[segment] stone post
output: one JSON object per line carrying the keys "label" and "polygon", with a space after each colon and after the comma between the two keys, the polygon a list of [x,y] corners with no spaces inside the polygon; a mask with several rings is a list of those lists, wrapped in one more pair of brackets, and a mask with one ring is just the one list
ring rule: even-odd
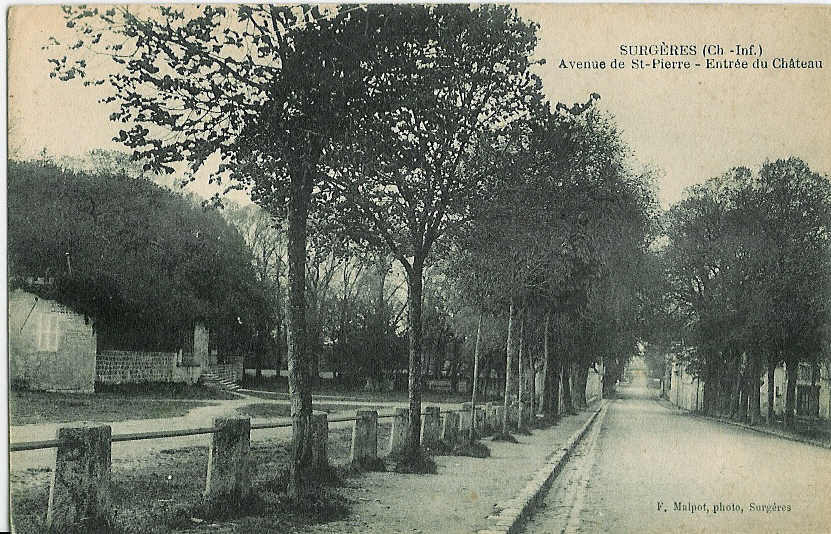
{"label": "stone post", "polygon": [[493,406],[492,419],[493,423],[494,431],[501,431],[501,428],[504,411],[504,406],[500,405]]}
{"label": "stone post", "polygon": [[463,408],[459,413],[459,425],[460,435],[465,439],[469,438],[470,431],[471,413],[469,408]]}
{"label": "stone post", "polygon": [[459,412],[447,412],[444,417],[441,435],[441,441],[447,446],[452,448],[457,444],[459,436]]}
{"label": "stone post", "polygon": [[476,432],[479,437],[487,435],[486,429],[485,412],[483,408],[477,406],[475,409],[475,426]]}
{"label": "stone post", "polygon": [[326,413],[316,413],[311,416],[312,438],[312,464],[314,469],[319,472],[327,471],[329,466],[327,445],[328,443],[328,421]]}
{"label": "stone post", "polygon": [[495,432],[498,426],[495,417],[495,405],[491,402],[487,402],[483,409],[484,411],[484,430],[487,435],[489,435]]}
{"label": "stone post", "polygon": [[203,497],[207,500],[221,500],[230,499],[237,502],[248,496],[251,490],[250,467],[249,457],[250,449],[250,418],[230,417],[215,417],[213,424],[218,430],[213,433],[211,447],[209,453],[206,486]]}
{"label": "stone post", "polygon": [[373,410],[360,410],[356,412],[356,419],[353,426],[351,453],[350,462],[362,464],[374,462],[377,458],[377,411]]}
{"label": "stone post", "polygon": [[46,521],[47,529],[53,532],[63,532],[69,530],[74,526],[85,526],[90,530],[95,530],[95,523],[108,517],[110,506],[111,452],[111,427],[107,425],[80,427],[65,427],[57,429],[57,439],[61,441],[56,450],[55,463],[51,479]]}
{"label": "stone post", "polygon": [[406,447],[406,439],[409,428],[409,408],[395,408],[390,439],[390,455],[396,455],[402,453]]}
{"label": "stone post", "polygon": [[440,408],[435,406],[428,406],[424,408],[422,415],[422,425],[420,437],[422,447],[429,448],[434,447],[439,444],[440,436],[440,430],[441,423]]}
{"label": "stone post", "polygon": [[515,401],[508,406],[508,418],[509,426],[516,429],[519,421],[519,403]]}
{"label": "stone post", "polygon": [[494,420],[494,431],[501,431],[501,423],[503,419],[504,410],[504,406],[496,406],[493,408],[494,414],[493,416]]}

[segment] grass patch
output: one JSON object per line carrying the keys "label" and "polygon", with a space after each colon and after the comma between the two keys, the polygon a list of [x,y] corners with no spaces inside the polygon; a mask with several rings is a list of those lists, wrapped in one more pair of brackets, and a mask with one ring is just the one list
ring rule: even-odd
{"label": "grass patch", "polygon": [[[195,446],[164,450],[133,461],[113,464],[111,483],[112,514],[108,521],[92,532],[132,534],[146,533],[159,534],[182,529],[200,529],[214,523],[233,523],[237,532],[281,532],[323,521],[332,521],[345,517],[349,510],[347,501],[334,489],[349,477],[357,475],[362,471],[348,464],[352,430],[341,428],[329,430],[328,452],[333,468],[317,475],[312,493],[300,499],[293,499],[286,494],[287,469],[291,448],[290,441],[278,439],[251,442],[250,455],[253,495],[238,502],[207,503],[202,500],[208,456],[208,446]],[[33,483],[31,478],[11,480],[11,511],[16,531],[21,534],[45,532],[45,518],[48,501],[49,482],[43,477]],[[379,444],[389,440],[391,425],[381,424],[378,429]]]}
{"label": "grass patch", "polygon": [[400,455],[391,456],[386,459],[394,465],[393,469],[396,473],[415,474],[435,474],[437,471],[437,466],[431,455],[420,448],[416,454],[408,454],[404,453]]}
{"label": "grass patch", "polygon": [[[394,391],[372,392],[338,385],[322,379],[320,384],[311,391],[313,395],[333,396],[346,401],[354,400],[369,401],[402,402],[408,402],[408,393],[404,391]],[[243,388],[268,392],[264,394],[246,393],[263,398],[287,398],[288,393],[287,378],[264,377],[258,378],[246,375]],[[468,393],[458,393],[434,391],[422,391],[422,403],[459,403],[471,401]],[[490,396],[485,400],[499,400],[498,397]],[[476,402],[482,402],[481,398]]]}
{"label": "grass patch", "polygon": [[353,469],[365,472],[383,472],[387,471],[385,462],[383,458],[376,458],[371,460],[365,459],[360,461],[352,462]]}
{"label": "grass patch", "polygon": [[493,441],[497,441],[515,443],[519,443],[517,439],[513,435],[509,433],[504,433],[500,431],[494,435],[491,439]]}
{"label": "grass patch", "polygon": [[479,458],[485,458],[490,457],[491,453],[490,449],[484,444],[478,441],[471,442],[465,440],[463,443],[459,444],[451,450],[450,455]]}
{"label": "grass patch", "polygon": [[[291,415],[290,410],[290,405],[281,403],[257,403],[240,407],[236,410],[242,414],[251,417],[271,418],[278,417],[288,417]],[[392,407],[341,404],[313,403],[312,408],[316,411],[322,411],[328,413],[333,413],[347,411],[353,412],[359,410],[375,410],[379,412],[385,411],[392,412]]]}
{"label": "grass patch", "polygon": [[116,397],[127,396],[167,400],[171,399],[186,400],[234,400],[242,397],[232,392],[198,385],[193,385],[182,383],[155,383],[111,385],[97,383],[95,387],[96,395],[110,395]]}
{"label": "grass patch", "polygon": [[143,419],[184,416],[191,409],[203,406],[208,406],[213,403],[199,401],[185,402],[181,400],[161,399],[149,394],[145,396],[134,396],[114,393],[88,394],[60,393],[28,391],[9,391],[9,413],[11,426],[36,423],[58,423],[76,421],[112,422],[133,419]]}

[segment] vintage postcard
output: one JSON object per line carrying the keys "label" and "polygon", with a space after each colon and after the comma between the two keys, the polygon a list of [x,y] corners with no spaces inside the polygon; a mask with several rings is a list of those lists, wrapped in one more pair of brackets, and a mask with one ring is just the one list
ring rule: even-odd
{"label": "vintage postcard", "polygon": [[13,532],[577,533],[751,532],[822,533],[831,526],[831,6],[787,4],[178,4],[11,5],[6,12],[7,124],[6,209],[8,404],[8,528]]}

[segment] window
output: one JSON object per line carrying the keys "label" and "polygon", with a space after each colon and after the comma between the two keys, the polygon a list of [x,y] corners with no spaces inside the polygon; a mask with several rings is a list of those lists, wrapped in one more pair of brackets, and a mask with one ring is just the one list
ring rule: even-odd
{"label": "window", "polygon": [[37,340],[37,347],[39,351],[48,351],[53,352],[57,351],[59,338],[58,318],[58,314],[45,312],[39,312],[39,324]]}

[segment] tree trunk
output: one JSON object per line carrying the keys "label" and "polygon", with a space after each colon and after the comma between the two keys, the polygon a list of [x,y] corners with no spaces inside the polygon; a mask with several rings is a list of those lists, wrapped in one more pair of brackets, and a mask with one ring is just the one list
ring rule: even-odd
{"label": "tree trunk", "polygon": [[288,304],[286,312],[287,330],[288,387],[291,404],[292,432],[292,453],[290,471],[289,493],[297,498],[306,492],[308,478],[307,470],[311,464],[311,427],[312,401],[307,381],[306,346],[305,287],[307,222],[309,195],[302,180],[293,180],[288,207]]}
{"label": "tree trunk", "polygon": [[423,258],[416,256],[413,260],[412,268],[408,275],[409,349],[409,430],[407,440],[407,450],[411,457],[416,457],[420,452],[421,404],[422,378],[421,374],[422,338],[422,307],[423,285]]}
{"label": "tree trunk", "polygon": [[574,412],[572,402],[570,372],[571,363],[564,359],[562,366],[562,385],[561,385],[563,393],[563,412],[567,414],[573,414]]}
{"label": "tree trunk", "polygon": [[774,405],[775,401],[775,387],[774,383],[775,377],[775,371],[776,363],[773,351],[769,351],[767,359],[767,399],[768,401],[766,418],[768,424],[774,423],[775,413]]}
{"label": "tree trunk", "polygon": [[450,343],[451,364],[450,371],[451,392],[455,394],[458,393],[458,384],[459,380],[458,373],[460,354],[460,342],[454,337],[452,337]]}
{"label": "tree trunk", "polygon": [[534,362],[529,356],[529,374],[530,380],[529,384],[530,394],[529,393],[530,407],[529,411],[530,417],[529,424],[533,427],[536,420],[537,405],[536,398],[536,380],[537,370]]}
{"label": "tree trunk", "polygon": [[739,420],[742,422],[747,423],[749,418],[750,398],[750,380],[749,373],[744,373],[742,381],[742,386],[740,394],[739,415]]}
{"label": "tree trunk", "polygon": [[704,397],[703,401],[704,407],[704,411],[706,415],[714,415],[716,406],[717,395],[716,390],[718,386],[716,374],[714,371],[714,358],[712,354],[708,353],[705,357],[705,370]]}
{"label": "tree trunk", "polygon": [[761,354],[757,349],[751,357],[751,370],[749,378],[750,386],[749,405],[749,421],[751,425],[755,425],[759,424],[761,420],[760,403],[760,386],[759,382],[761,373]]}
{"label": "tree trunk", "polygon": [[559,371],[559,362],[555,359],[553,359],[551,365],[552,369],[551,374],[551,390],[549,395],[551,402],[551,406],[550,413],[555,420],[559,418],[560,410],[560,402],[561,374]]}
{"label": "tree trunk", "polygon": [[519,340],[518,363],[518,428],[523,428],[525,424],[524,417],[524,405],[526,402],[526,391],[527,369],[524,369],[523,355],[524,349],[524,337],[525,311],[524,309],[520,311],[520,325]]}
{"label": "tree trunk", "polygon": [[475,437],[475,413],[478,377],[479,369],[480,345],[482,322],[483,315],[480,310],[478,318],[476,338],[474,352],[474,366],[471,397],[471,413],[469,433],[469,442],[472,443]]}
{"label": "tree trunk", "polygon": [[[276,334],[274,338],[274,348],[273,361],[269,362],[273,367],[275,371],[275,377],[279,380],[282,365],[283,347],[283,335],[284,329],[282,325],[283,323],[282,317],[279,317],[275,324]],[[279,308],[280,304],[277,305]]]}
{"label": "tree trunk", "polygon": [[786,362],[787,387],[786,389],[785,410],[784,423],[786,427],[792,427],[794,422],[795,398],[798,370],[798,359],[791,357]]}
{"label": "tree trunk", "polygon": [[618,380],[622,377],[622,364],[619,357],[610,357],[604,365],[603,388],[603,394],[604,398],[611,397],[615,391]]}
{"label": "tree trunk", "polygon": [[511,370],[515,348],[514,344],[515,314],[514,297],[510,297],[508,329],[506,347],[505,391],[503,404],[504,408],[503,410],[502,433],[508,434],[508,427],[511,393]]}
{"label": "tree trunk", "polygon": [[587,407],[586,390],[589,368],[584,364],[578,364],[579,366],[576,371],[575,375],[576,379],[575,399],[578,408],[583,409]]}
{"label": "tree trunk", "polygon": [[737,361],[734,376],[734,382],[730,402],[730,411],[729,416],[733,419],[737,418],[743,421],[747,413],[746,408],[742,414],[743,397],[746,396],[747,387],[745,379],[745,374],[743,361],[746,357],[743,353],[741,361]]}
{"label": "tree trunk", "polygon": [[541,395],[541,411],[546,419],[551,418],[551,408],[552,404],[550,394],[552,387],[552,379],[551,375],[552,367],[550,359],[549,336],[550,312],[546,311],[544,321],[543,354],[543,379]]}

